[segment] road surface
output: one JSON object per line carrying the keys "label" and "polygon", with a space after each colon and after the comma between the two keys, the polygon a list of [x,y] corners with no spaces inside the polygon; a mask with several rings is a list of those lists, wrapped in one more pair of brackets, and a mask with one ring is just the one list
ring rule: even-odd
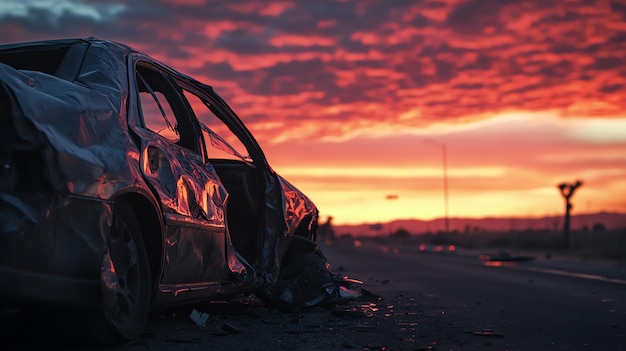
{"label": "road surface", "polygon": [[[340,266],[351,276],[362,279],[380,294],[401,303],[409,296],[415,299],[417,309],[429,309],[430,314],[440,311],[439,318],[431,318],[431,322],[440,325],[439,329],[417,324],[413,329],[415,338],[430,339],[437,343],[437,349],[482,349],[489,344],[495,350],[626,350],[626,264],[590,263],[553,259],[541,259],[530,261],[480,261],[478,253],[458,252],[433,252],[421,252],[416,248],[363,244],[360,248],[348,245],[324,247],[324,251],[334,266]],[[402,321],[410,324],[410,317]],[[412,304],[404,302],[409,310]]]}
{"label": "road surface", "polygon": [[[552,258],[521,262],[503,261],[479,261],[477,252],[446,252],[422,252],[416,247],[395,247],[366,242],[357,247],[352,240],[343,240],[334,244],[320,245],[334,272],[363,281],[364,298],[339,306],[314,308],[302,310],[278,310],[252,297],[241,297],[232,301],[217,301],[200,305],[188,306],[152,315],[141,338],[135,343],[110,350],[443,350],[626,350],[626,264],[574,262]],[[40,331],[24,323],[7,329],[10,335],[3,335],[4,349],[30,349],[42,341]],[[193,309],[209,316],[205,326],[197,326],[188,318]]]}

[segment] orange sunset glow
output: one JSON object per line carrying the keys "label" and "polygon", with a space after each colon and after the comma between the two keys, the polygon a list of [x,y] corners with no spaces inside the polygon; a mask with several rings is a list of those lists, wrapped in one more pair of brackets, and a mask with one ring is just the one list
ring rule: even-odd
{"label": "orange sunset glow", "polygon": [[210,85],[231,105],[261,144],[272,167],[311,198],[320,209],[320,216],[333,216],[336,224],[378,222],[404,218],[430,219],[444,217],[444,149],[448,187],[448,209],[450,217],[537,217],[563,214],[565,205],[556,184],[581,180],[583,185],[572,198],[573,214],[626,211],[626,4],[622,1],[591,1],[405,0],[243,1],[179,0],[148,1],[10,0],[0,3],[0,43],[93,36],[122,42]]}

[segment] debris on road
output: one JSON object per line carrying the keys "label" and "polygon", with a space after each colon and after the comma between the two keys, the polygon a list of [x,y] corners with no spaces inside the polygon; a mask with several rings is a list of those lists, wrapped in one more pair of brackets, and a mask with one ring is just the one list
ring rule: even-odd
{"label": "debris on road", "polygon": [[492,331],[494,330],[485,329],[484,330],[474,331],[472,334],[476,336],[489,337],[502,337],[505,335],[502,333]]}
{"label": "debris on road", "polygon": [[198,327],[202,327],[206,326],[206,323],[209,317],[210,316],[206,313],[199,312],[198,310],[194,309],[193,309],[189,317]]}
{"label": "debris on road", "polygon": [[165,340],[165,342],[170,343],[181,343],[194,344],[198,344],[202,343],[202,340],[199,338],[169,338]]}
{"label": "debris on road", "polygon": [[236,334],[240,333],[240,329],[236,327],[232,324],[228,323],[223,323],[222,327],[222,331],[223,330],[230,334]]}
{"label": "debris on road", "polygon": [[354,279],[332,273],[329,263],[315,242],[299,237],[294,237],[285,256],[281,265],[281,269],[278,279],[256,293],[260,298],[279,306],[308,307],[343,302],[355,299],[363,295],[359,292],[362,282]]}
{"label": "debris on road", "polygon": [[479,260],[483,262],[489,261],[508,262],[518,262],[531,261],[536,259],[532,256],[513,256],[510,252],[506,251],[501,251],[496,254],[486,253],[479,255]]}

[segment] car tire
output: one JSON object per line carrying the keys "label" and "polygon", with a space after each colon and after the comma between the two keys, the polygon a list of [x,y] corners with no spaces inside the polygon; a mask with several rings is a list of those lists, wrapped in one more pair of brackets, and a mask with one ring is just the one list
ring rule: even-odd
{"label": "car tire", "polygon": [[110,330],[103,330],[100,338],[103,344],[122,344],[131,342],[139,337],[143,331],[149,310],[151,294],[151,278],[149,262],[142,236],[141,227],[131,207],[124,203],[117,203],[114,208],[111,235],[109,245],[109,254],[111,263],[114,268],[113,281],[104,281],[105,275],[101,276],[104,295],[110,297],[105,303],[104,318]]}
{"label": "car tire", "polygon": [[141,336],[147,319],[152,291],[150,269],[139,223],[131,207],[123,203],[116,203],[113,212],[111,233],[107,253],[104,257],[100,283],[103,297],[103,307],[92,309],[69,309],[59,306],[46,308],[35,312],[34,322],[45,331],[44,339],[56,348],[87,348],[107,346],[118,346],[131,343]]}

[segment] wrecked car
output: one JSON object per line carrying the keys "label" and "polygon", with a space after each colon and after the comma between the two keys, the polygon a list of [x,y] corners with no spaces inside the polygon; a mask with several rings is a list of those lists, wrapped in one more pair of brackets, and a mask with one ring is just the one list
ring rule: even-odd
{"label": "wrecked car", "polygon": [[[56,40],[0,45],[0,163],[0,297],[16,306],[59,306],[85,314],[100,328],[84,328],[105,343],[123,343],[136,339],[143,330],[148,313],[161,307],[243,293],[258,293],[266,297],[310,306],[342,291],[332,284],[327,263],[315,245],[318,211],[310,199],[272,170],[255,138],[213,88],[123,44],[96,38]],[[320,281],[302,296],[284,285],[301,283],[298,266],[306,255],[315,259],[305,272]]]}

